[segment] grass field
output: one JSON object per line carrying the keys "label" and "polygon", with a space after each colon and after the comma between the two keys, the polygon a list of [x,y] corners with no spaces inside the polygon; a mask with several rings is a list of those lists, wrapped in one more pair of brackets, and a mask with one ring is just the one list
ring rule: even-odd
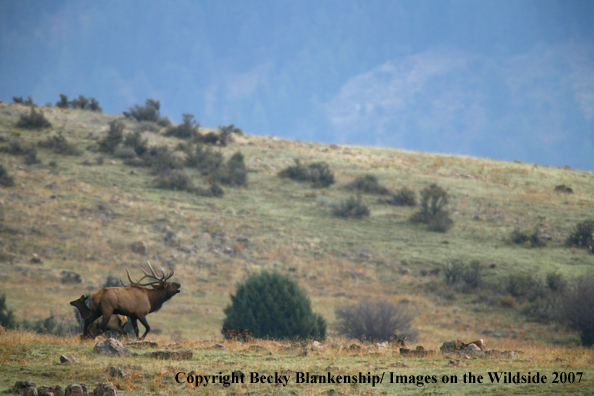
{"label": "grass field", "polygon": [[[539,277],[554,271],[571,278],[592,270],[594,257],[585,250],[565,247],[565,240],[577,222],[594,217],[594,172],[477,158],[383,148],[294,141],[259,135],[237,135],[231,144],[219,149],[227,159],[236,151],[242,151],[249,171],[246,188],[225,188],[224,198],[204,198],[188,192],[157,189],[147,169],[126,166],[122,159],[89,150],[107,132],[109,122],[123,117],[81,110],[42,108],[53,128],[38,131],[16,128],[20,115],[29,111],[27,106],[0,104],[0,134],[6,146],[15,141],[25,146],[61,132],[84,153],[80,156],[64,156],[39,147],[40,164],[26,165],[22,157],[0,152],[0,162],[15,179],[15,187],[0,188],[0,290],[17,319],[39,320],[51,315],[73,321],[72,308],[68,302],[100,288],[110,274],[126,280],[126,267],[136,277],[145,261],[176,270],[173,280],[182,284],[182,292],[147,318],[154,330],[147,338],[164,344],[177,343],[194,351],[193,360],[177,362],[157,361],[142,355],[120,361],[92,354],[94,342],[13,331],[0,335],[0,391],[10,389],[16,380],[32,379],[39,384],[85,382],[93,389],[107,366],[143,368],[119,384],[122,394],[174,394],[199,391],[168,378],[178,369],[211,375],[235,371],[264,373],[291,372],[382,375],[456,375],[460,382],[467,371],[486,376],[497,371],[547,374],[550,380],[553,372],[584,372],[580,383],[536,384],[428,384],[421,386],[383,383],[377,386],[295,384],[295,373],[287,387],[254,384],[201,387],[201,393],[230,393],[317,394],[334,389],[337,394],[467,394],[500,393],[513,394],[592,393],[593,351],[577,347],[578,336],[557,325],[526,321],[521,302],[506,305],[489,289],[465,292],[444,283],[443,270],[453,261],[479,261],[486,281],[497,284],[510,276],[530,274]],[[329,338],[323,342],[324,348],[301,357],[302,349],[288,342],[256,341],[249,345],[223,340],[220,331],[226,307],[237,283],[260,270],[277,270],[294,278],[309,295],[314,309],[329,322]],[[402,358],[395,349],[380,350],[370,343],[357,353],[347,351],[353,341],[335,336],[335,306],[357,303],[361,298],[382,299],[408,307],[415,315],[414,328],[420,335],[415,343],[436,351],[444,341],[485,339],[488,349],[518,351],[518,359],[471,359],[466,367],[449,367],[450,357]],[[427,232],[426,226],[408,220],[419,208],[387,205],[377,195],[361,195],[372,215],[359,220],[332,216],[332,203],[354,195],[344,187],[357,176],[372,173],[391,191],[405,186],[417,192],[435,182],[447,190],[453,227],[446,233]],[[295,162],[326,161],[335,173],[336,183],[324,190],[277,176],[278,171]],[[532,231],[536,228],[549,239],[545,248],[530,248],[508,242],[512,230]],[[141,134],[151,143],[176,147],[181,140],[146,131]],[[77,356],[82,364],[74,366],[59,365],[58,356],[65,353]],[[62,283],[62,271],[74,271],[82,276],[82,283]],[[148,254],[134,253],[131,243],[145,241]],[[187,170],[198,186],[207,184],[196,170]],[[573,195],[553,191],[561,183],[572,187]],[[127,132],[140,129],[137,122],[123,119]],[[217,350],[217,342],[227,346]]]}

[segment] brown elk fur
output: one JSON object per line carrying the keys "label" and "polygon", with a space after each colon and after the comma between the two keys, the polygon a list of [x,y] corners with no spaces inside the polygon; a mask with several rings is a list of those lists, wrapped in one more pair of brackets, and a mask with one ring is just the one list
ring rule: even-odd
{"label": "brown elk fur", "polygon": [[230,330],[225,327],[222,328],[222,329],[225,336],[230,339],[237,339],[239,335],[243,333],[244,329],[240,328],[237,330]]}
{"label": "brown elk fur", "polygon": [[245,342],[249,342],[251,338],[251,334],[254,332],[254,328],[252,328],[248,330],[244,330],[240,335],[241,341]]}
{"label": "brown elk fur", "polygon": [[393,335],[395,347],[399,347],[404,348],[406,347],[406,340],[407,336],[405,335],[404,337],[400,338],[395,334]]}
{"label": "brown elk fur", "polygon": [[469,342],[471,343],[465,344],[465,348],[466,347],[471,344],[473,344],[477,346],[481,351],[484,351],[485,349],[485,344],[483,340],[484,339],[478,339],[480,340]]}
{"label": "brown elk fur", "polygon": [[180,292],[181,284],[165,281],[174,274],[172,273],[167,277],[163,276],[160,280],[153,276],[152,278],[157,280],[150,284],[152,289],[147,288],[137,284],[121,287],[109,287],[100,289],[91,296],[92,306],[92,314],[85,322],[85,335],[89,325],[95,320],[102,316],[102,322],[100,328],[104,332],[110,319],[113,314],[119,314],[128,316],[132,323],[135,332],[138,338],[139,333],[137,321],[141,322],[146,329],[140,340],[144,339],[151,329],[145,317],[150,313],[158,311],[164,303]]}
{"label": "brown elk fur", "polygon": [[[128,317],[121,315],[113,315],[110,319],[107,326],[107,330],[113,330],[118,332],[122,336],[127,337],[127,333],[124,327],[128,321]],[[85,321],[91,316],[92,310],[86,304],[87,297],[83,295],[78,299],[70,302],[70,306],[71,305],[78,309],[82,317]],[[86,336],[92,338],[100,333],[98,331],[99,322],[95,320],[90,326],[89,330],[89,334]]]}

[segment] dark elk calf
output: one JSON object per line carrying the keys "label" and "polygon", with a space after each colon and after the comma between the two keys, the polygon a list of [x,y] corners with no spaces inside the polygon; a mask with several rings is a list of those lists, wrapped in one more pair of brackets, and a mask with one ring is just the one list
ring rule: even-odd
{"label": "dark elk calf", "polygon": [[[110,319],[106,329],[116,331],[122,336],[127,336],[127,332],[124,328],[129,319],[125,316],[121,315],[113,315]],[[86,304],[87,296],[86,298],[83,294],[80,298],[70,302],[70,306],[71,305],[78,309],[82,317],[86,321],[91,316],[92,310]],[[94,321],[90,326],[87,336],[93,338],[98,332],[98,328],[99,324],[98,321]]]}
{"label": "dark elk calf", "polygon": [[[140,280],[133,282],[127,269],[126,271],[131,285],[120,287],[109,287],[100,289],[91,296],[92,306],[92,314],[85,322],[84,334],[87,335],[89,325],[95,320],[102,316],[100,331],[105,331],[112,315],[117,314],[128,316],[131,321],[137,338],[139,334],[137,321],[141,322],[146,329],[140,340],[144,339],[151,329],[145,317],[150,313],[158,311],[164,303],[181,291],[179,283],[167,282],[174,274],[173,269],[166,275],[161,268],[161,275],[157,275],[149,262],[150,275],[141,268],[144,275]],[[140,282],[148,277],[148,282],[142,283]],[[144,287],[151,285],[151,289]]]}

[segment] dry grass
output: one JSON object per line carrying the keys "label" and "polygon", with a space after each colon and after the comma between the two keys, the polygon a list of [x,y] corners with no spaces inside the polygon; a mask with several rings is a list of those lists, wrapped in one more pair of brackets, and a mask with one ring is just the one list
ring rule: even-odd
{"label": "dry grass", "polygon": [[[451,300],[429,290],[428,283],[442,284],[442,275],[422,275],[424,270],[443,269],[449,260],[480,261],[484,266],[495,265],[486,275],[494,281],[513,273],[542,273],[555,270],[570,277],[591,269],[594,257],[581,250],[564,248],[563,241],[574,224],[590,216],[594,207],[594,173],[461,156],[412,152],[396,149],[345,145],[339,146],[287,140],[267,136],[241,135],[221,151],[226,158],[240,149],[250,170],[248,188],[228,188],[223,198],[204,199],[185,192],[154,190],[151,176],[143,169],[126,167],[120,159],[106,156],[103,165],[95,165],[99,154],[86,150],[82,157],[64,157],[40,148],[38,156],[45,165],[55,160],[57,168],[24,165],[22,158],[0,153],[0,161],[15,179],[15,187],[0,190],[0,287],[17,319],[39,320],[50,315],[71,315],[69,301],[98,289],[110,274],[124,278],[127,267],[134,275],[147,260],[156,265],[172,265],[184,291],[147,318],[154,330],[148,339],[175,339],[196,350],[212,350],[212,340],[219,340],[223,311],[236,284],[255,271],[276,270],[289,274],[308,292],[314,309],[328,320],[332,335],[336,305],[357,303],[361,298],[384,299],[396,304],[404,301],[417,316],[414,324],[420,335],[418,343],[434,350],[449,339],[484,339],[490,348],[523,350],[521,368],[554,368],[552,355],[576,360],[581,367],[592,367],[591,354],[581,349],[550,346],[556,341],[569,346],[577,337],[556,327],[527,322],[514,309],[505,309],[472,296],[454,292]],[[371,209],[371,217],[357,222],[334,218],[327,203],[343,200],[350,194],[342,188],[356,177],[371,172],[391,191],[405,186],[417,192],[434,182],[448,190],[454,227],[446,234],[430,233],[407,220],[417,209],[380,204],[375,196],[363,195],[363,200]],[[59,131],[81,149],[93,144],[108,131],[108,122],[122,117],[76,110],[43,109],[54,129],[43,131],[14,130],[17,119],[28,108],[17,105],[0,105],[0,135],[29,145]],[[343,349],[350,341],[329,340],[325,349],[311,358],[266,361],[241,345],[226,344],[224,369],[248,367],[266,369],[304,368],[322,370],[345,359],[344,370],[389,366],[396,357],[387,352],[357,357]],[[336,185],[313,191],[309,185],[277,178],[278,170],[294,163],[295,157],[305,163],[327,161],[336,174]],[[64,338],[26,338],[9,333],[10,342],[3,342],[2,361],[11,362],[9,355],[33,363],[12,350],[38,344],[89,349],[91,345]],[[504,243],[514,227],[529,231],[537,227],[552,238],[544,249],[529,249]],[[442,372],[443,361],[411,359],[407,370],[422,368]],[[178,140],[144,131],[149,144],[176,147]],[[63,270],[77,271],[84,277],[81,284],[62,284],[59,277]],[[166,377],[161,365],[159,373],[143,390],[158,389]],[[130,243],[145,240],[149,254],[143,255],[132,252]],[[286,353],[287,344],[263,344],[272,355]],[[504,369],[509,363],[473,362],[478,367]],[[554,185],[571,185],[575,194],[554,193]],[[194,363],[210,373],[220,367],[202,360]],[[135,131],[136,123],[125,119],[126,132]],[[35,253],[45,262],[40,265],[29,262]],[[204,182],[196,171],[189,172],[199,185]],[[319,394],[323,389],[313,387],[301,390]],[[448,389],[436,387],[436,395]],[[245,245],[238,238],[249,238]]]}

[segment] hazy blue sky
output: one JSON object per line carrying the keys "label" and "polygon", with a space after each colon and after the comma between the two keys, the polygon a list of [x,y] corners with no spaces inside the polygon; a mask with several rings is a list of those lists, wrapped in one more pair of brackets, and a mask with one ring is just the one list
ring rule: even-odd
{"label": "hazy blue sky", "polygon": [[440,0],[424,1],[322,0],[162,1],[0,0],[0,100],[11,102],[13,96],[32,96],[36,104],[55,103],[60,95],[95,97],[106,112],[119,113],[149,97],[162,101],[162,114],[179,123],[182,113],[193,113],[201,125],[213,127],[233,123],[249,133],[264,134],[311,141],[391,146],[415,150],[464,154],[594,170],[594,0]]}

